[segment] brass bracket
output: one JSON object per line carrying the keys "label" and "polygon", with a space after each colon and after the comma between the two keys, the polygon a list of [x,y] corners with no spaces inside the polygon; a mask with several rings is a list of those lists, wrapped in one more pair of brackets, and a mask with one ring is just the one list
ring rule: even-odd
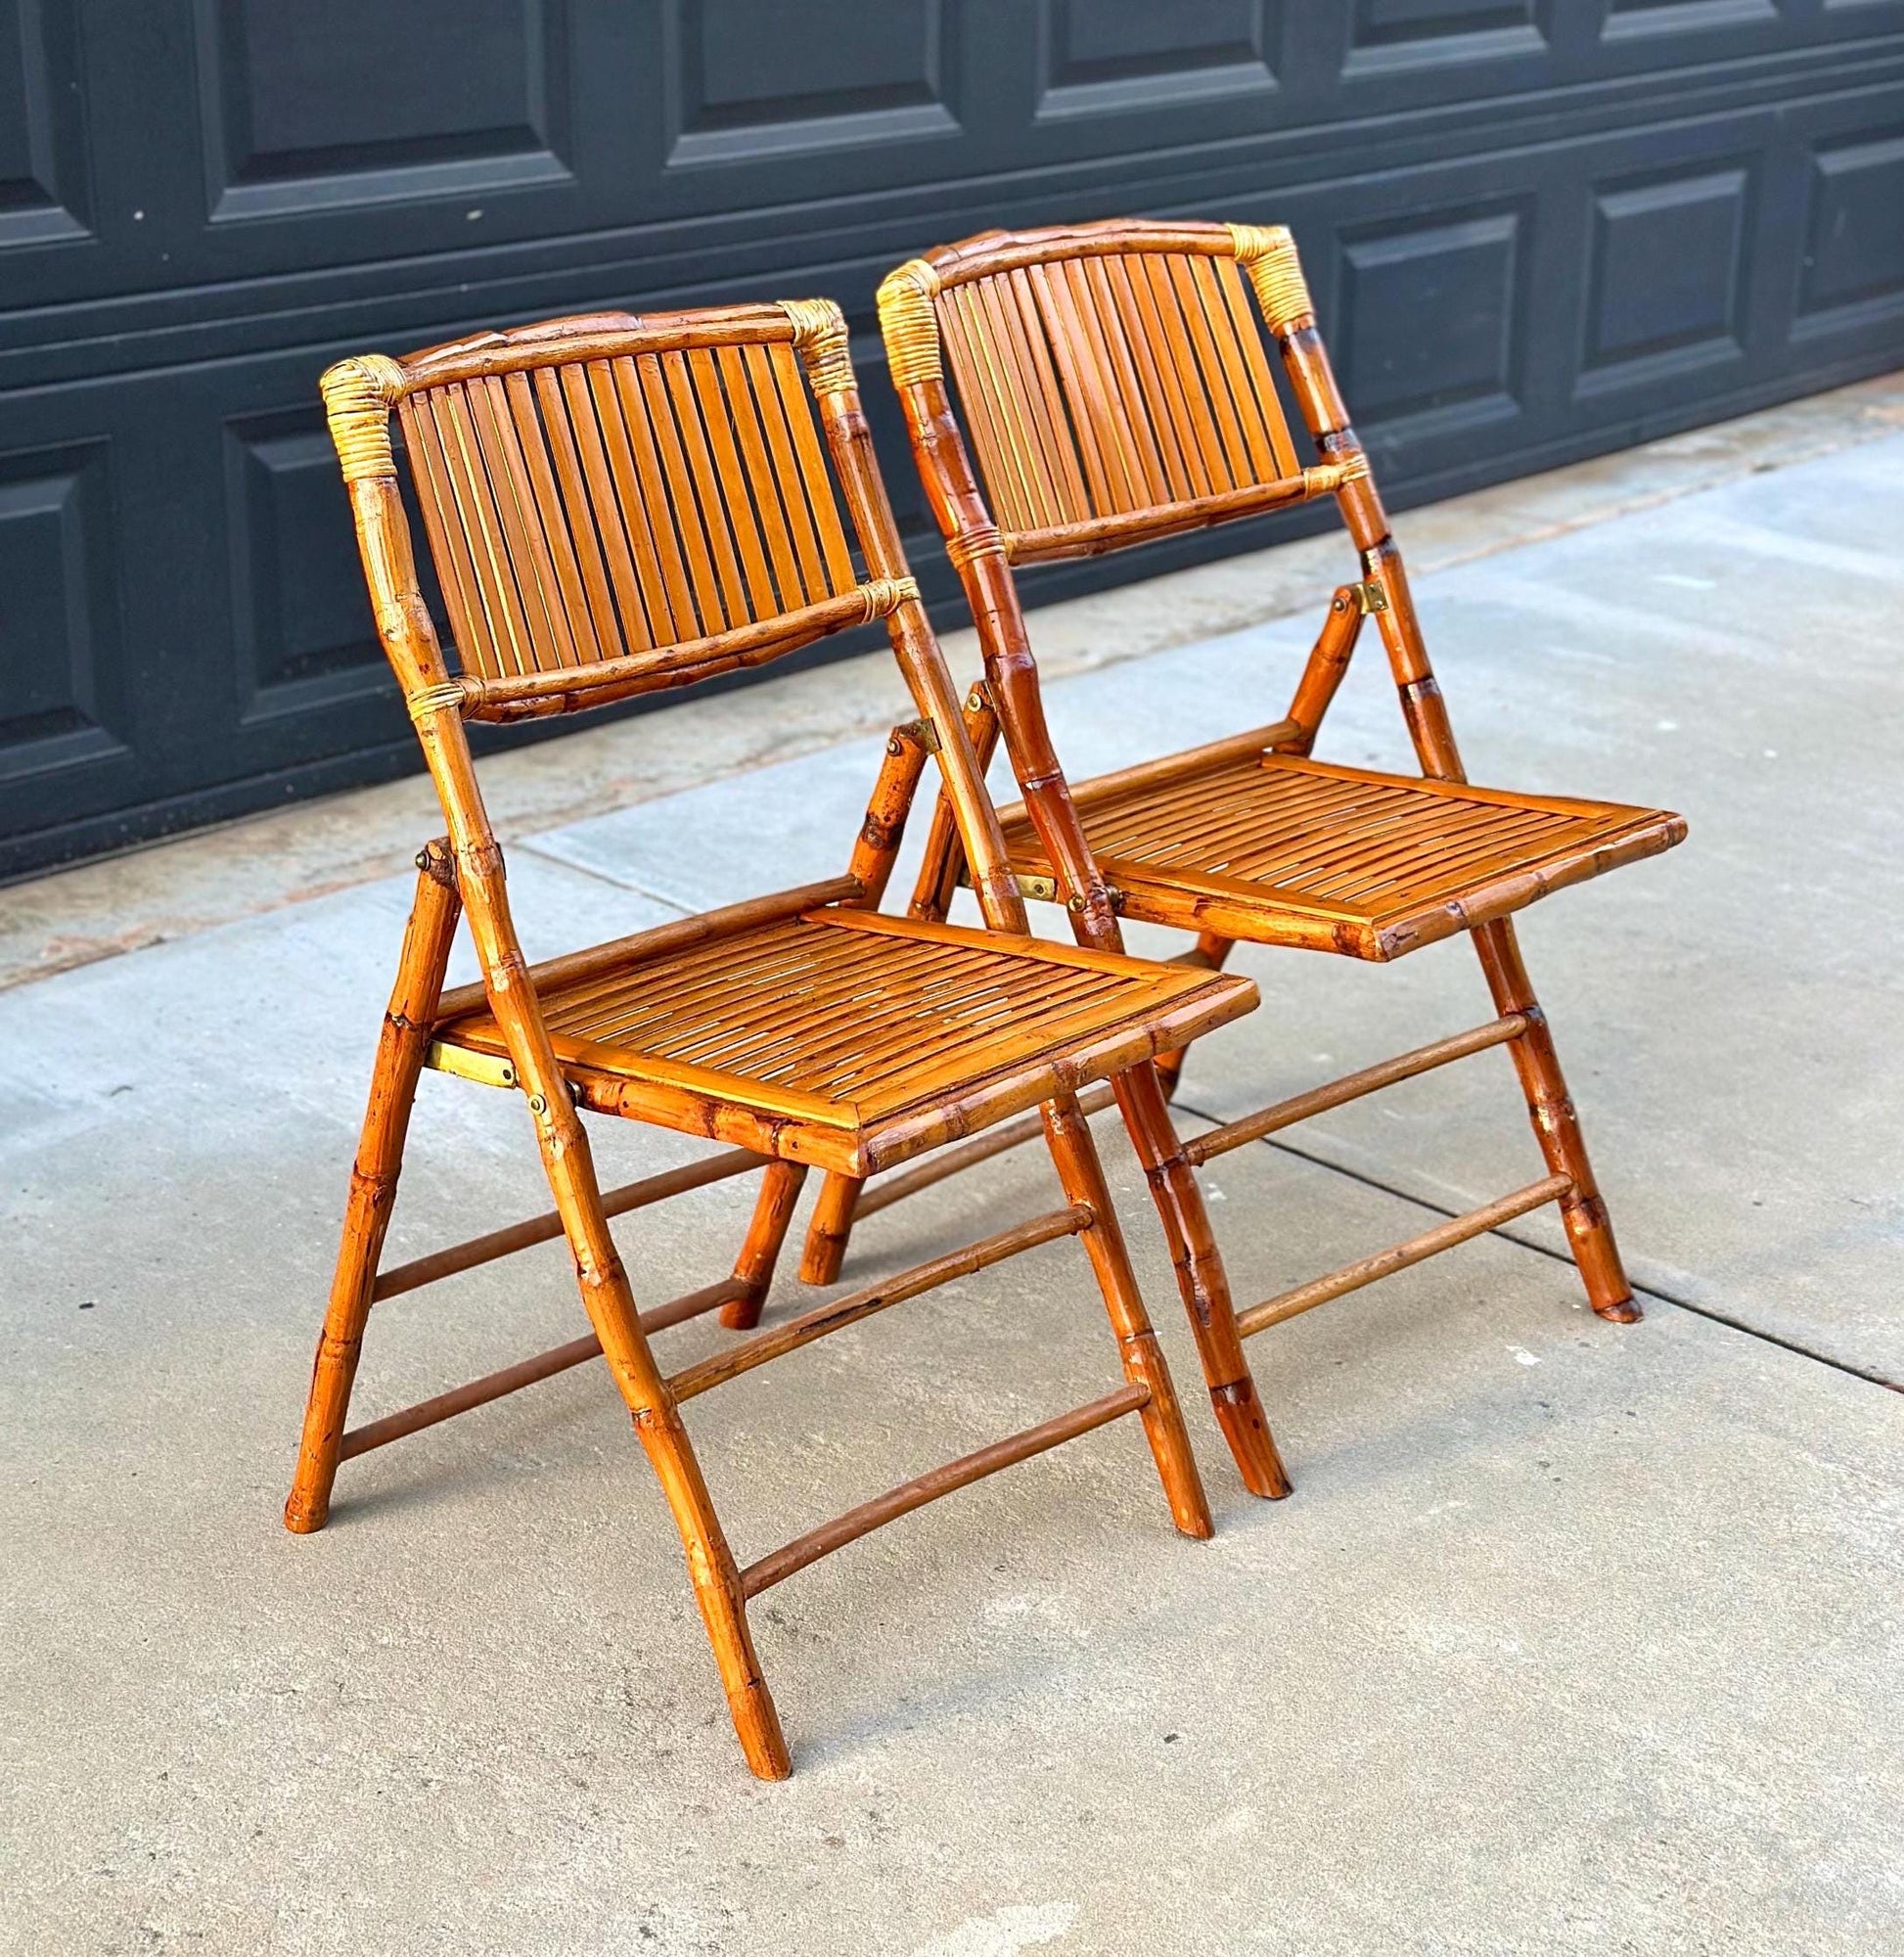
{"label": "brass bracket", "polygon": [[935,724],[929,716],[922,717],[895,727],[894,734],[897,739],[912,741],[929,754],[940,752],[941,741]]}
{"label": "brass bracket", "polygon": [[426,1053],[425,1064],[428,1068],[494,1087],[509,1089],[517,1086],[518,1080],[513,1063],[506,1057],[489,1055],[432,1040]]}
{"label": "brass bracket", "polygon": [[1037,874],[1019,873],[1016,879],[1021,896],[1028,900],[1052,902],[1058,900],[1058,885],[1055,877]]}
{"label": "brass bracket", "polygon": [[1389,609],[1389,601],[1384,587],[1379,579],[1370,578],[1359,581],[1352,587],[1358,611],[1364,614],[1386,613]]}

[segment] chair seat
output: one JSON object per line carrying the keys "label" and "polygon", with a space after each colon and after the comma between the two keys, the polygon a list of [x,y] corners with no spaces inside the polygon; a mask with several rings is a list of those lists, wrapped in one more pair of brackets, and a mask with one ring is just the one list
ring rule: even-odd
{"label": "chair seat", "polygon": [[[1672,846],[1686,836],[1685,819],[1673,813],[1595,801],[1526,796],[1264,753],[1209,757],[1185,755],[1182,768],[1152,767],[1132,784],[1109,776],[1076,789],[1075,798],[1095,854],[1124,916],[1255,942],[1294,944],[1382,962],[1520,908],[1549,892]],[[1020,876],[1050,879],[1051,868],[1020,804],[1001,811],[1013,866]]]}
{"label": "chair seat", "polygon": [[[678,926],[610,948],[610,961],[581,953],[531,972],[557,1056],[581,1104],[862,1176],[1179,1045],[1250,1010],[1257,996],[1250,980],[1021,937],[826,906],[674,948]],[[502,1033],[486,1007],[450,1014],[432,1030],[431,1065],[513,1085]]]}

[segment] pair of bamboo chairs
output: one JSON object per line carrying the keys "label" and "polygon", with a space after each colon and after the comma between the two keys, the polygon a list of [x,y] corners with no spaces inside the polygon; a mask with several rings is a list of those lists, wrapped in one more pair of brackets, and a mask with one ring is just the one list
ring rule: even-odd
{"label": "pair of bamboo chairs", "polygon": [[[300,1532],[324,1525],[340,1461],[603,1355],[671,1507],[744,1752],[756,1775],[785,1776],[790,1756],[748,1632],[748,1602],[815,1560],[929,1500],[1127,1415],[1139,1418],[1177,1528],[1206,1537],[1212,1523],[1169,1373],[1139,1294],[1085,1115],[1115,1099],[1164,1227],[1215,1415],[1248,1488],[1267,1497],[1289,1489],[1242,1347],[1246,1336],[1554,1201],[1596,1311],[1637,1317],[1546,1026],[1517,952],[1508,914],[1549,890],[1672,844],[1684,826],[1666,813],[1467,787],[1381,504],[1335,387],[1288,233],[1238,225],[1118,223],[976,239],[899,268],[881,290],[881,324],[928,493],[979,626],[985,675],[962,703],[919,601],[875,461],[839,310],[828,300],[571,319],[334,367],[322,382],[382,642],[400,681],[448,826],[426,849],[377,1061],[286,1522]],[[574,711],[760,664],[842,628],[883,620],[919,717],[893,730],[843,875],[530,966],[521,951],[464,725]],[[1111,1322],[1121,1385],[900,1485],[742,1567],[731,1552],[680,1415],[686,1400],[941,1284],[1065,1236],[1080,1239]],[[1361,555],[1362,578],[1337,590],[1285,720],[1070,790],[1047,730],[1012,567],[1103,550],[1332,495]],[[1194,1172],[1200,1162],[1312,1114],[1494,1044],[1512,1051],[1549,1173],[1525,1189],[1278,1298],[1236,1312]],[[1173,1131],[1167,1090],[1188,1045],[1253,1007],[1254,985],[1220,969],[1240,939],[1383,960],[1458,931],[1473,933],[1500,1017],[1186,1142]],[[344,1423],[372,1304],[557,1236],[568,1240],[591,1335],[361,1428]],[[392,1269],[380,1267],[415,1089],[426,1066],[525,1096],[556,1209]],[[1063,1206],[761,1331],[755,1328],[806,1172],[824,1172],[801,1274],[831,1284],[857,1216],[1042,1131]],[[762,1181],[732,1275],[682,1297],[638,1310],[608,1219],[755,1169]],[[1424,772],[1420,781],[1315,763],[1309,753],[1366,615],[1378,619]],[[578,1111],[623,1116],[729,1144],[700,1162],[603,1191]],[[396,414],[459,656],[452,673],[419,591],[389,432]],[[923,871],[907,917],[880,909],[928,763],[938,780]],[[664,1375],[650,1335],[710,1310],[747,1338]],[[1120,914],[1198,932],[1197,946],[1167,965],[1123,955]],[[1265,325],[1320,459],[1300,465],[1265,353]],[[451,938],[467,915],[483,977],[445,992]],[[1026,898],[1064,904],[1077,945],[1031,937]],[[998,811],[984,774],[1002,738],[1024,800]],[[958,887],[971,886],[984,928],[945,922]]]}

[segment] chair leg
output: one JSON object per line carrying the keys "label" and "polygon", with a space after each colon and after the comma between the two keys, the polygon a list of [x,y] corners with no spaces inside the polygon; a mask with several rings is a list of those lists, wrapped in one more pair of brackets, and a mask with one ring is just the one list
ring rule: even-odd
{"label": "chair leg", "polygon": [[1623,1269],[1607,1207],[1598,1191],[1576,1113],[1568,1092],[1546,1019],[1527,977],[1511,922],[1503,919],[1477,927],[1472,934],[1498,1012],[1525,1015],[1527,1029],[1510,1045],[1534,1130],[1550,1172],[1569,1176],[1573,1188],[1559,1204],[1570,1248],[1595,1313],[1615,1323],[1634,1323],[1642,1317]]}
{"label": "chair leg", "polygon": [[1247,1489],[1265,1499],[1280,1499],[1292,1491],[1245,1357],[1227,1279],[1193,1167],[1184,1156],[1154,1068],[1146,1065],[1119,1075],[1112,1085],[1161,1220],[1216,1418]]}
{"label": "chair leg", "polygon": [[799,1272],[801,1282],[816,1286],[830,1285],[838,1279],[842,1264],[863,1181],[835,1172],[826,1173],[807,1231]]}
{"label": "chair leg", "polygon": [[[1216,971],[1221,970],[1235,941],[1215,933],[1201,933],[1194,949],[1175,958],[1172,962],[1190,967]],[[1189,1050],[1188,1046],[1158,1056],[1154,1064],[1166,1103],[1173,1099]]]}
{"label": "chair leg", "polygon": [[284,1514],[287,1528],[303,1534],[323,1527],[328,1515],[347,1411],[382,1251],[393,1204],[413,1101],[461,909],[446,844],[434,842],[420,855],[418,886],[404,939],[396,980],[381,1032],[368,1102],[351,1177],[337,1265],[315,1361],[294,1479]]}
{"label": "chair leg", "polygon": [[757,1325],[798,1196],[807,1173],[805,1164],[777,1160],[766,1167],[748,1234],[734,1268],[734,1277],[748,1288],[746,1296],[723,1306],[718,1318],[725,1329],[746,1331]]}
{"label": "chair leg", "polygon": [[749,1767],[760,1779],[779,1780],[791,1774],[791,1757],[750,1638],[740,1575],[675,1404],[657,1367],[640,1326],[628,1280],[610,1234],[586,1135],[576,1115],[566,1103],[540,1114],[536,1126],[548,1176],[575,1262],[582,1298],[606,1358],[672,1512],[686,1554],[690,1576],[726,1693],[730,1713]]}
{"label": "chair leg", "polygon": [[1152,1397],[1140,1414],[1176,1527],[1184,1534],[1203,1540],[1215,1532],[1168,1368],[1139,1292],[1090,1130],[1071,1096],[1043,1108],[1046,1136],[1066,1199],[1090,1206],[1094,1220],[1081,1234],[1116,1336],[1125,1378],[1148,1387]]}

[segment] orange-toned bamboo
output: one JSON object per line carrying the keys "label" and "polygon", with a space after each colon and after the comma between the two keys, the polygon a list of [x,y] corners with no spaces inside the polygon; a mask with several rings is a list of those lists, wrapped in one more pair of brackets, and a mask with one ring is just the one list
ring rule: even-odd
{"label": "orange-toned bamboo", "polygon": [[[1252,987],[1033,941],[956,694],[911,583],[871,450],[837,307],[806,301],[637,321],[615,314],[483,337],[399,364],[376,355],[339,364],[323,384],[381,641],[398,678],[449,825],[420,902],[373,1101],[331,1327],[360,1338],[418,1065],[428,1063],[523,1095],[556,1209],[404,1265],[381,1287],[387,1297],[558,1234],[567,1237],[592,1334],[349,1432],[340,1444],[354,1455],[602,1354],[668,1500],[743,1749],[755,1774],[777,1779],[791,1763],[746,1622],[748,1587],[951,1488],[1124,1412],[1140,1412],[1178,1525],[1204,1534],[1209,1524],[1169,1376],[1145,1315],[1072,1090],[1247,1010]],[[473,705],[584,705],[684,661],[700,676],[737,649],[779,647],[836,600],[882,616],[922,719],[896,732],[846,876],[528,967],[511,914],[500,850],[479,796],[462,718]],[[955,1273],[1082,1231],[1128,1379],[1122,1389],[863,1505],[740,1576],[680,1417],[679,1399]],[[757,1319],[807,1162],[838,1170],[837,1187],[1053,1099],[1052,1144],[1072,1206],[765,1334],[667,1382],[656,1367],[647,1333],[716,1305],[737,1326]],[[607,1217],[757,1164],[764,1179],[733,1277],[639,1314]],[[877,913],[928,750],[993,936]],[[580,1108],[732,1140],[748,1152],[601,1192]],[[451,678],[416,584],[387,423],[400,404],[428,527],[467,672]],[[321,1356],[306,1430],[319,1436],[324,1493],[335,1469],[355,1343],[336,1339]],[[459,899],[475,939],[481,983],[443,996],[441,953]],[[827,467],[830,454],[870,576],[857,583]],[[323,1520],[304,1469],[302,1518]],[[1014,1003],[1012,1024],[989,1023],[999,997]]]}
{"label": "orange-toned bamboo", "polygon": [[1148,1406],[1150,1389],[1140,1384],[1128,1384],[1099,1398],[930,1471],[854,1508],[748,1565],[741,1576],[746,1594],[749,1599],[867,1533],[942,1496]]}
{"label": "orange-toned bamboo", "polygon": [[295,1472],[285,1511],[286,1525],[300,1534],[321,1528],[326,1522],[382,1250],[395,1197],[411,1109],[460,911],[445,842],[431,842],[419,858],[419,875],[395,982],[381,1033],[369,1100],[352,1173],[342,1235],[325,1324],[318,1345]]}

